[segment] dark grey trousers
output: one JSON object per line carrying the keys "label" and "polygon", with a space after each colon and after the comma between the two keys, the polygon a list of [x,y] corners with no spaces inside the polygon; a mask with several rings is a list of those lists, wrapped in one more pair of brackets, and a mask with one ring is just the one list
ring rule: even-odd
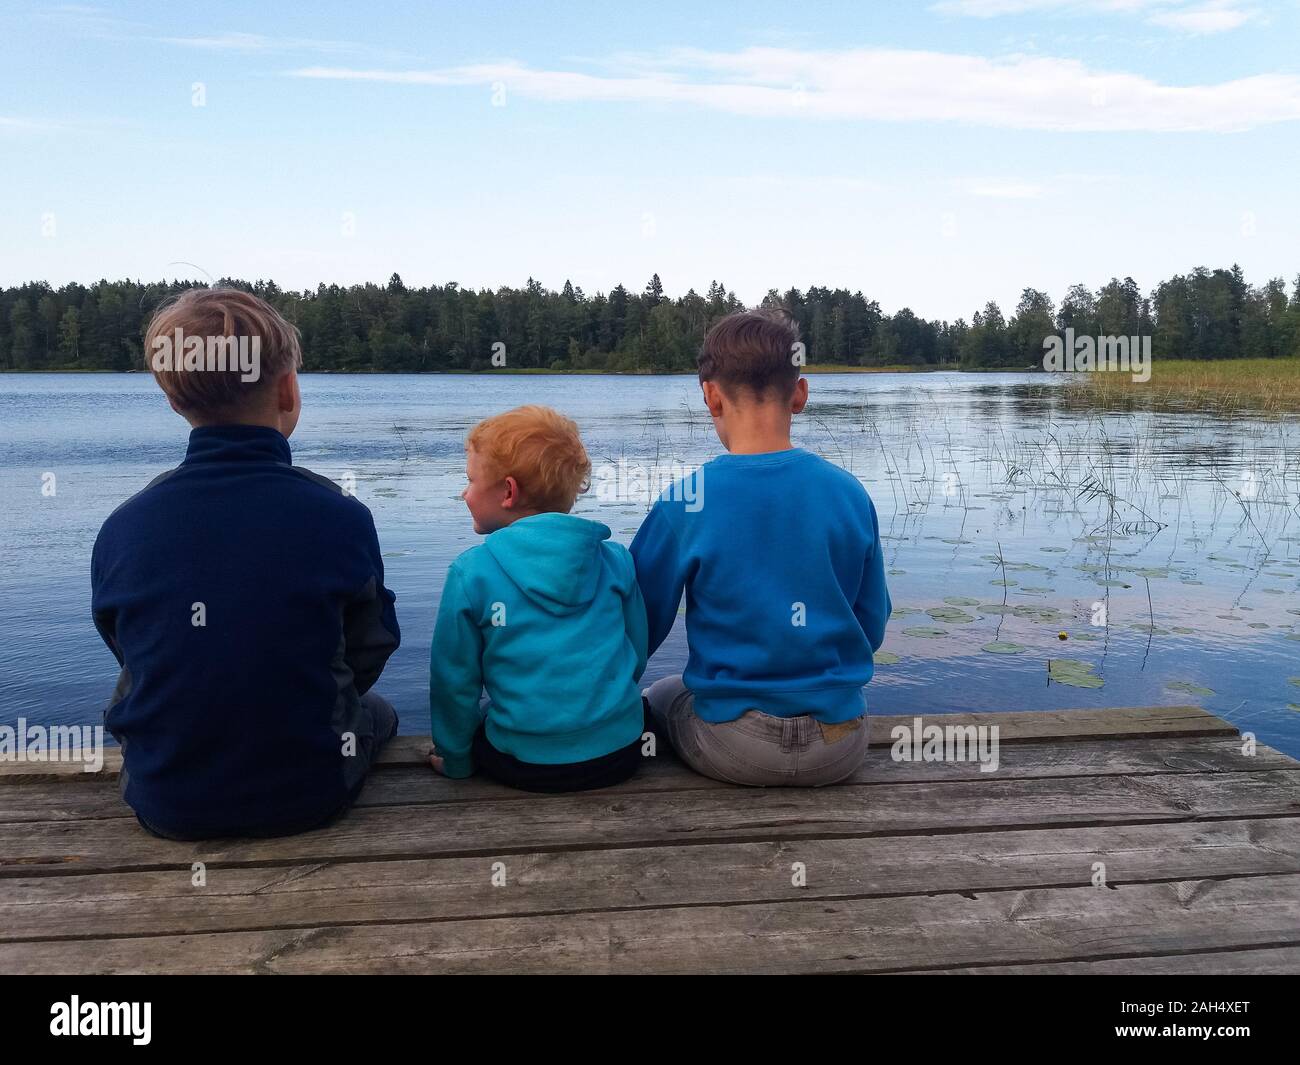
{"label": "dark grey trousers", "polygon": [[[274,824],[264,828],[244,826],[234,835],[250,838],[265,838],[291,835],[322,827],[334,821],[349,809],[359,793],[367,773],[384,744],[397,733],[398,717],[391,703],[372,692],[360,697],[361,712],[352,727],[355,737],[355,753],[349,756],[358,760],[348,765],[345,779],[352,783],[347,801],[323,818],[317,818],[298,824]],[[158,828],[137,815],[138,823],[153,835],[172,840],[194,840],[212,837],[175,834]]]}
{"label": "dark grey trousers", "polygon": [[714,723],[703,721],[694,713],[693,696],[679,675],[662,678],[643,692],[656,723],[665,731],[675,752],[695,772],[724,782],[753,786],[821,786],[845,780],[861,766],[867,754],[869,730],[864,716],[837,724],[824,724],[809,716],[777,717],[751,709],[733,721]]}

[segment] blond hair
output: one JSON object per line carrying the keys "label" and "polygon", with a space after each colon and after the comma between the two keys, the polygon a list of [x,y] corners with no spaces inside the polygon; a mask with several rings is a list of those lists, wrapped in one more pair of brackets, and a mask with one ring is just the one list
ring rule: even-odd
{"label": "blond hair", "polygon": [[541,511],[568,513],[578,495],[588,487],[591,466],[575,422],[551,408],[539,405],[526,405],[481,421],[471,429],[466,441],[466,451],[474,450],[495,480],[515,477],[525,504]]}
{"label": "blond hair", "polygon": [[[218,287],[191,289],[161,306],[150,321],[144,343],[146,364],[165,393],[184,413],[208,417],[239,414],[284,371],[301,368],[302,354],[298,330],[265,301],[242,290]],[[225,356],[244,351],[246,363],[229,365]],[[178,344],[197,338],[201,342],[193,350],[175,351]],[[256,367],[250,371],[246,356],[251,349]]]}

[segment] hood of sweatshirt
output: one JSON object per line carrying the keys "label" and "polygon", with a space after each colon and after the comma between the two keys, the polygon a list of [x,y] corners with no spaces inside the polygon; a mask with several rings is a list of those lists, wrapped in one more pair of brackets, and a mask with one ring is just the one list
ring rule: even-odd
{"label": "hood of sweatshirt", "polygon": [[511,580],[530,600],[551,614],[562,616],[582,610],[595,597],[602,566],[602,543],[610,538],[611,530],[604,524],[568,514],[544,513],[526,517],[490,534],[483,543],[487,551]]}

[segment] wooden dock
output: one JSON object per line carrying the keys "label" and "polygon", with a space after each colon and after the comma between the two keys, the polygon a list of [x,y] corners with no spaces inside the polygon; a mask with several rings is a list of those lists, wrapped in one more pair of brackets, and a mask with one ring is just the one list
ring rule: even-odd
{"label": "wooden dock", "polygon": [[99,775],[64,766],[0,764],[0,973],[620,972],[1280,973],[1300,971],[1300,763],[1266,746],[1247,756],[1235,727],[1193,706],[927,716],[926,723],[1000,726],[1000,768],[983,774],[975,762],[896,762],[890,759],[890,729],[913,718],[873,718],[869,761],[850,783],[817,790],[737,788],[698,777],[664,753],[618,788],[570,796],[524,795],[481,779],[446,781],[424,765],[427,738],[403,737],[391,744],[353,812],[328,829],[284,839],[175,843],[149,837],[117,796],[115,750]]}

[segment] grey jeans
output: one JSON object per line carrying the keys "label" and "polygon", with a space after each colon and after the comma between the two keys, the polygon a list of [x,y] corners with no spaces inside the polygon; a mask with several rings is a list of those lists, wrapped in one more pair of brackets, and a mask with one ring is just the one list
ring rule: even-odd
{"label": "grey jeans", "polygon": [[679,675],[660,679],[643,692],[657,726],[661,726],[676,753],[693,771],[724,782],[755,786],[820,786],[840,782],[855,773],[866,757],[869,733],[865,716],[836,724],[825,724],[807,715],[782,718],[751,709],[733,721],[714,723],[703,721],[694,713],[693,696]]}

